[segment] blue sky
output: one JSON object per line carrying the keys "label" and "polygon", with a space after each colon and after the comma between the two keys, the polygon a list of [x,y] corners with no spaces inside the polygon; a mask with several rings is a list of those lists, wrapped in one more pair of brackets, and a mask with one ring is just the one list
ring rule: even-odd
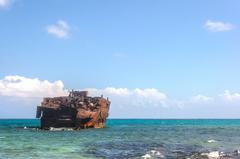
{"label": "blue sky", "polygon": [[[125,88],[133,94],[139,89],[149,93],[146,89],[153,89],[167,96],[168,104],[162,108],[162,103],[155,103],[157,108],[159,107],[159,114],[144,113],[146,108],[136,114],[131,111],[118,110],[125,105],[121,103],[123,97],[113,96],[112,109],[112,117],[152,117],[156,118],[167,117],[178,117],[182,118],[193,117],[240,117],[236,112],[240,114],[240,110],[237,106],[240,101],[240,75],[238,71],[240,67],[239,39],[240,27],[240,2],[236,0],[207,0],[195,1],[185,0],[179,1],[167,0],[163,1],[155,0],[118,0],[112,1],[108,0],[72,1],[63,0],[39,1],[13,0],[0,0],[0,79],[3,84],[5,76],[17,76],[29,79],[37,78],[41,81],[47,80],[53,83],[59,79],[63,84],[65,89],[80,89],[93,88],[110,96],[112,95],[107,88],[113,88],[121,92],[120,88]],[[27,113],[22,110],[16,114],[9,111],[17,106],[9,98],[20,98],[25,101],[29,96],[21,96],[9,93],[10,87],[12,92],[17,91],[15,87],[1,85],[0,98],[5,100],[4,104],[0,104],[0,117],[34,117],[33,107]],[[212,103],[188,103],[195,97],[206,97],[215,101]],[[221,98],[227,91],[235,100],[229,103]],[[210,109],[212,113],[202,112],[193,114],[201,108]],[[26,102],[18,102],[19,107],[26,108]],[[146,98],[144,104],[152,104],[152,99]],[[229,113],[225,113],[224,108],[230,108]],[[30,100],[32,105],[40,102]],[[129,98],[124,98],[127,102],[131,103]],[[22,86],[21,82],[17,88]],[[220,108],[217,112],[213,110]],[[121,111],[125,113],[117,113]]]}

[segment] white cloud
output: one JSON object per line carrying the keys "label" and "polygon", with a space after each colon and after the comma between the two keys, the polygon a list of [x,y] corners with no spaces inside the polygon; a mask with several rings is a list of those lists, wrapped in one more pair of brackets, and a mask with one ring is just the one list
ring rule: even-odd
{"label": "white cloud", "polygon": [[232,93],[228,90],[227,90],[224,92],[225,93],[219,96],[222,97],[225,101],[236,102],[234,101],[239,101],[240,103],[240,94],[238,93]]}
{"label": "white cloud", "polygon": [[[64,85],[62,81],[50,82],[46,80],[40,80],[37,78],[29,78],[21,76],[6,76],[0,80],[0,96],[10,96],[27,98],[30,97],[40,97],[53,96],[57,96],[68,95],[68,90],[64,89]],[[141,89],[137,88],[132,90],[125,88],[117,88],[110,87],[102,89],[89,88],[83,90],[88,90],[90,95],[95,96],[99,96],[103,94],[105,97],[109,97],[114,104],[122,107],[129,106],[136,106],[145,107],[150,105],[153,106],[158,106],[167,107],[168,99],[167,95],[154,88],[146,89]]]}
{"label": "white cloud", "polygon": [[46,30],[47,30],[48,33],[56,37],[61,39],[65,39],[69,37],[70,32],[70,28],[71,29],[69,25],[66,21],[60,20],[58,20],[56,24],[47,26]]}
{"label": "white cloud", "polygon": [[97,96],[104,95],[105,99],[108,96],[111,102],[110,117],[119,118],[157,118],[161,117],[162,110],[170,109],[173,105],[170,100],[165,93],[161,92],[157,89],[153,88],[146,89],[142,89],[136,88],[137,89],[119,88],[110,87],[102,89],[91,88],[85,89],[83,90],[88,90],[90,95],[93,96]]}
{"label": "white cloud", "polygon": [[0,8],[6,8],[10,6],[13,1],[14,0],[0,0]]}
{"label": "white cloud", "polygon": [[217,21],[207,20],[205,24],[205,27],[209,30],[214,32],[218,32],[229,31],[233,29],[234,29],[234,25],[230,23],[220,22],[222,21]]}
{"label": "white cloud", "polygon": [[114,105],[117,105],[121,107],[133,107],[131,106],[138,107],[153,107],[151,106],[158,107],[167,107],[169,102],[168,99],[167,95],[163,93],[158,90],[153,88],[147,89],[141,89],[137,88],[135,89],[119,88],[107,87],[109,88],[101,89],[89,88],[84,90],[88,90],[90,95],[97,96],[99,96],[103,94],[106,97],[108,97],[113,101]]}
{"label": "white cloud", "polygon": [[203,95],[197,95],[193,97],[192,96],[192,101],[195,102],[207,102],[215,100],[211,97],[210,97]]}
{"label": "white cloud", "polygon": [[[110,117],[119,118],[183,118],[220,117],[240,117],[238,112],[240,109],[238,107],[240,103],[240,93],[232,93],[227,90],[223,94],[210,97],[205,95],[197,95],[190,98],[180,100],[171,98],[164,93],[155,88],[142,89],[138,88],[134,89],[108,87],[101,89],[91,88],[81,89],[84,90],[88,90],[90,96],[99,96],[104,95],[105,99],[108,96],[111,102]],[[23,109],[26,105],[31,111],[30,116],[34,116],[36,105],[40,103],[43,97],[50,96],[59,96],[68,95],[68,90],[64,88],[64,85],[62,81],[58,81],[50,82],[46,80],[41,80],[37,78],[29,78],[21,76],[6,76],[0,80],[0,97],[1,101],[5,101],[5,103],[0,102],[0,110],[13,110],[12,106],[17,109],[20,105]],[[16,107],[13,103],[17,103]],[[20,117],[22,113],[18,113]],[[33,108],[30,109],[31,105]],[[8,105],[8,107],[4,106]]]}
{"label": "white cloud", "polygon": [[40,80],[37,78],[28,78],[21,76],[6,76],[1,80],[0,81],[0,95],[3,96],[7,96],[22,97],[26,98],[37,97],[56,96],[60,96],[65,95],[68,93],[67,92],[64,88],[63,82],[61,81],[50,82],[46,80]]}
{"label": "white cloud", "polygon": [[[155,88],[140,89],[138,88],[134,89],[122,88],[107,87],[102,89],[90,88],[82,89],[89,91],[90,96],[99,96],[103,95],[110,98],[114,104],[122,107],[126,106],[130,106],[149,107],[149,105],[157,107],[179,106],[179,103],[181,103],[181,106],[187,105],[190,103],[198,103],[218,101],[224,100],[227,101],[240,101],[240,93],[232,93],[227,90],[221,95],[213,97],[209,97],[204,95],[198,95],[194,96],[188,100],[178,100],[169,98],[166,94],[162,92]],[[27,98],[28,97],[34,97],[59,96],[68,95],[68,90],[64,88],[63,82],[59,80],[58,81],[50,82],[46,80],[40,80],[37,78],[29,78],[21,76],[16,75],[14,76],[6,76],[0,80],[0,96],[10,96]]]}

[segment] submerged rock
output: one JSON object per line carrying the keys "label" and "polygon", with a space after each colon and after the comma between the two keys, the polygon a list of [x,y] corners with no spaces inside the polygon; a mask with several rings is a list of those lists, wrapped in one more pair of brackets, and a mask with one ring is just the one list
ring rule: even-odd
{"label": "submerged rock", "polygon": [[71,91],[69,96],[56,97],[50,98],[44,98],[40,106],[37,107],[36,117],[41,119],[41,129],[45,129],[49,130],[55,128],[63,128],[61,127],[68,128],[80,129],[87,128],[101,128],[105,127],[105,123],[109,113],[110,102],[107,97],[107,99],[103,98],[103,96],[99,97],[89,97],[87,91]]}

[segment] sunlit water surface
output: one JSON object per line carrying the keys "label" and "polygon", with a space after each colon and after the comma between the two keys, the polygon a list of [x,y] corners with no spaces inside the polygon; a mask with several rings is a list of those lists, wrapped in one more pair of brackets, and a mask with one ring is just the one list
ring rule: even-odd
{"label": "sunlit water surface", "polygon": [[132,120],[116,120],[112,119],[108,120],[106,129],[88,129],[77,131],[45,131],[34,128],[39,126],[39,121],[34,119],[25,119],[18,120],[9,119],[7,120],[0,120],[0,159],[40,159],[44,158],[55,159],[105,158],[115,158],[119,159],[134,158],[194,158],[207,158],[211,157],[230,158],[240,158],[238,151],[240,148],[240,120],[193,120],[146,120],[142,119]]}

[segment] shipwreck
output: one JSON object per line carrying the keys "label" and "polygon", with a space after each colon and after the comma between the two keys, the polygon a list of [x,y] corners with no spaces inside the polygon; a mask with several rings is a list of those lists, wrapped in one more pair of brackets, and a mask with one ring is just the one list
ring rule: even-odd
{"label": "shipwreck", "polygon": [[71,91],[68,96],[54,97],[52,98],[48,97],[43,99],[40,106],[37,106],[36,118],[40,118],[40,128],[43,129],[48,130],[52,128],[71,128],[75,129],[96,128],[101,128],[105,127],[106,121],[109,114],[110,101],[102,97],[104,96],[98,97],[92,97],[88,96],[88,91]]}

